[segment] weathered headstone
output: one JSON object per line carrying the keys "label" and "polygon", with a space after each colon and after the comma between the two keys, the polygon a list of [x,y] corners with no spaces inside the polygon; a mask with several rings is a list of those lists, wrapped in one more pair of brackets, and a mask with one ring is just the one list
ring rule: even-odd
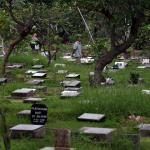
{"label": "weathered headstone", "polygon": [[70,97],[77,97],[80,93],[81,92],[75,91],[62,91],[61,94],[61,98]]}
{"label": "weathered headstone", "polygon": [[34,74],[38,72],[37,70],[28,70],[24,73],[29,74]]}
{"label": "weathered headstone", "polygon": [[24,124],[20,124],[15,126],[11,128],[10,129],[11,137],[14,138],[20,138],[26,136],[32,136],[34,138],[42,138],[45,134],[45,129],[43,125],[38,125]]}
{"label": "weathered headstone", "polygon": [[0,78],[0,84],[6,83],[7,82],[7,78]]}
{"label": "weathered headstone", "polygon": [[150,124],[141,124],[138,126],[139,130],[139,131],[142,137],[143,136],[150,137]]}
{"label": "weathered headstone", "polygon": [[21,88],[23,89],[18,89],[12,92],[11,94],[12,98],[25,98],[31,96],[35,96],[36,90],[37,89],[25,88]]}
{"label": "weathered headstone", "polygon": [[48,75],[45,73],[36,73],[32,75],[32,78],[44,78]]}
{"label": "weathered headstone", "polygon": [[112,133],[116,130],[112,128],[103,128],[89,127],[84,127],[82,128],[78,131],[82,134],[90,135],[99,138],[97,139],[106,140],[111,140],[112,136]]}
{"label": "weathered headstone", "polygon": [[68,81],[63,81],[62,84],[64,87],[80,87],[81,86],[81,82],[77,80],[72,80]]}
{"label": "weathered headstone", "polygon": [[17,113],[18,116],[23,116],[21,117],[25,116],[29,117],[31,113],[31,110],[23,110]]}
{"label": "weathered headstone", "polygon": [[47,115],[48,109],[46,105],[42,104],[33,104],[31,110],[31,120],[32,124],[39,125],[44,125],[47,121]]}
{"label": "weathered headstone", "polygon": [[40,79],[34,79],[36,80],[31,80],[27,81],[27,84],[34,85],[43,85],[41,84],[45,81]]}
{"label": "weathered headstone", "polygon": [[26,99],[24,99],[24,103],[39,103],[43,101],[43,99],[41,98],[34,97],[30,97]]}
{"label": "weathered headstone", "polygon": [[78,120],[87,121],[104,121],[105,117],[105,115],[103,114],[97,114],[89,113],[85,113],[83,114],[77,118]]}
{"label": "weathered headstone", "polygon": [[73,73],[69,73],[71,74],[66,75],[66,78],[80,78],[80,74]]}
{"label": "weathered headstone", "polygon": [[32,69],[40,69],[44,68],[44,65],[34,65],[33,64]]}

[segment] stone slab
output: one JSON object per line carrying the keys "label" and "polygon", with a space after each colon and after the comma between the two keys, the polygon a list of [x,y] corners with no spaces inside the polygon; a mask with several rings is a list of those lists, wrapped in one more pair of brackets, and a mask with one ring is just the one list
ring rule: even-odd
{"label": "stone slab", "polygon": [[145,69],[147,67],[145,66],[139,66],[136,68],[141,69]]}
{"label": "stone slab", "polygon": [[28,70],[24,73],[29,74],[34,74],[38,72],[38,70]]}
{"label": "stone slab", "polygon": [[11,69],[18,68],[19,69],[23,67],[23,64],[11,64],[6,66],[7,69]]}
{"label": "stone slab", "polygon": [[12,92],[11,95],[13,98],[25,98],[30,96],[34,96],[36,92],[36,89],[26,88],[21,88],[23,89],[18,89]]}
{"label": "stone slab", "polygon": [[112,133],[116,130],[113,128],[103,128],[89,127],[82,127],[84,128],[80,128],[79,131],[82,135],[83,134],[94,136],[99,138],[103,140],[106,140],[111,139],[112,135]]}
{"label": "stone slab", "polygon": [[89,121],[103,121],[105,118],[105,114],[97,114],[89,113],[85,113],[83,114],[77,118],[78,120]]}
{"label": "stone slab", "polygon": [[139,130],[139,131],[141,135],[146,137],[150,137],[150,124],[141,124],[138,126]]}
{"label": "stone slab", "polygon": [[68,87],[63,89],[65,90],[63,91],[80,91],[81,90],[81,86],[80,88],[76,87]]}
{"label": "stone slab", "polygon": [[24,99],[24,103],[38,103],[44,100],[41,98],[30,97],[26,99]]}
{"label": "stone slab", "polygon": [[5,83],[7,82],[7,78],[0,78],[0,84]]}
{"label": "stone slab", "polygon": [[11,128],[10,127],[11,137],[14,138],[20,138],[26,136],[32,136],[34,138],[42,138],[45,134],[45,129],[43,125],[39,125],[23,124],[19,124],[15,126]]}
{"label": "stone slab", "polygon": [[33,64],[32,69],[40,69],[44,68],[44,65],[34,65]]}
{"label": "stone slab", "polygon": [[76,150],[73,148],[68,148],[56,147],[46,147],[39,150]]}
{"label": "stone slab", "polygon": [[150,95],[150,90],[142,90],[143,95],[144,94],[146,94]]}
{"label": "stone slab", "polygon": [[27,81],[27,84],[34,85],[42,85],[43,82],[44,84],[44,80],[36,79],[35,80],[31,80]]}
{"label": "stone slab", "polygon": [[31,113],[31,110],[23,110],[19,112],[16,114],[19,116],[25,116],[29,117]]}
{"label": "stone slab", "polygon": [[57,65],[57,63],[53,66],[58,67],[66,67],[66,64],[60,64],[58,63]]}
{"label": "stone slab", "polygon": [[81,93],[77,91],[62,91],[61,94],[62,99],[64,97],[76,97]]}
{"label": "stone slab", "polygon": [[67,70],[59,70],[58,69],[57,74],[65,74],[69,71]]}
{"label": "stone slab", "polygon": [[69,73],[71,74],[66,75],[66,78],[80,78],[80,74],[73,73]]}
{"label": "stone slab", "polygon": [[82,64],[90,64],[94,62],[94,59],[90,57],[85,57],[87,58],[81,58],[80,61]]}
{"label": "stone slab", "polygon": [[65,87],[80,87],[81,86],[81,82],[78,80],[72,80],[68,81],[70,80],[66,81],[68,80],[64,81],[63,80],[62,85]]}
{"label": "stone slab", "polygon": [[44,78],[48,75],[45,73],[36,73],[32,75],[32,78]]}

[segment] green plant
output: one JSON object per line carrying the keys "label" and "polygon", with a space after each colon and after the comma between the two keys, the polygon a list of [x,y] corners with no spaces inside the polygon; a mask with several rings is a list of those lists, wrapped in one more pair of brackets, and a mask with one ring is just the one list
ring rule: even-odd
{"label": "green plant", "polygon": [[130,78],[129,82],[132,84],[138,84],[140,75],[137,73],[130,73]]}

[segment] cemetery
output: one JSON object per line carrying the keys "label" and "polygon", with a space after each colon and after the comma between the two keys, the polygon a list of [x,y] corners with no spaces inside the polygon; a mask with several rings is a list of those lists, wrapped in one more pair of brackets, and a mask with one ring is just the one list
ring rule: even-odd
{"label": "cemetery", "polygon": [[30,0],[2,0],[0,3],[0,150],[150,150],[150,44],[150,2],[145,0],[141,1],[131,0],[106,1],[108,0],[98,1],[82,0],[78,1],[66,0],[62,1],[38,0],[34,1]]}

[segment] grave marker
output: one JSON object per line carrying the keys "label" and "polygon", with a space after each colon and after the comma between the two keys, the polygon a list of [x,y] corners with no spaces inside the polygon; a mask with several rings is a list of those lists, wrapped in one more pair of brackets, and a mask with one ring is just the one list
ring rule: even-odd
{"label": "grave marker", "polygon": [[16,114],[19,116],[25,116],[29,117],[31,113],[31,110],[23,110],[19,112]]}
{"label": "grave marker", "polygon": [[44,125],[47,121],[47,115],[48,109],[46,105],[42,104],[33,104],[31,110],[31,120],[32,124],[39,125]]}
{"label": "grave marker", "polygon": [[7,78],[0,78],[0,84],[6,83],[7,82]]}
{"label": "grave marker", "polygon": [[38,103],[42,102],[43,99],[41,98],[30,97],[26,99],[24,99],[24,103]]}
{"label": "grave marker", "polygon": [[138,126],[140,134],[143,136],[149,137],[150,135],[150,124],[141,124]]}
{"label": "grave marker", "polygon": [[44,68],[44,65],[34,65],[33,64],[32,69],[40,69]]}
{"label": "grave marker", "polygon": [[80,87],[81,86],[81,82],[77,80],[69,80],[71,81],[67,80],[62,82],[61,82],[64,87]]}
{"label": "grave marker", "polygon": [[73,73],[69,73],[71,74],[66,75],[66,78],[80,78],[80,74]]}
{"label": "grave marker", "polygon": [[75,91],[62,91],[61,94],[61,98],[70,97],[77,97],[80,93],[81,92]]}
{"label": "grave marker", "polygon": [[36,73],[32,75],[32,78],[44,78],[48,75],[45,73]]}
{"label": "grave marker", "polygon": [[27,81],[27,84],[34,85],[43,85],[41,84],[45,81],[44,80],[36,79],[35,80],[31,80]]}

